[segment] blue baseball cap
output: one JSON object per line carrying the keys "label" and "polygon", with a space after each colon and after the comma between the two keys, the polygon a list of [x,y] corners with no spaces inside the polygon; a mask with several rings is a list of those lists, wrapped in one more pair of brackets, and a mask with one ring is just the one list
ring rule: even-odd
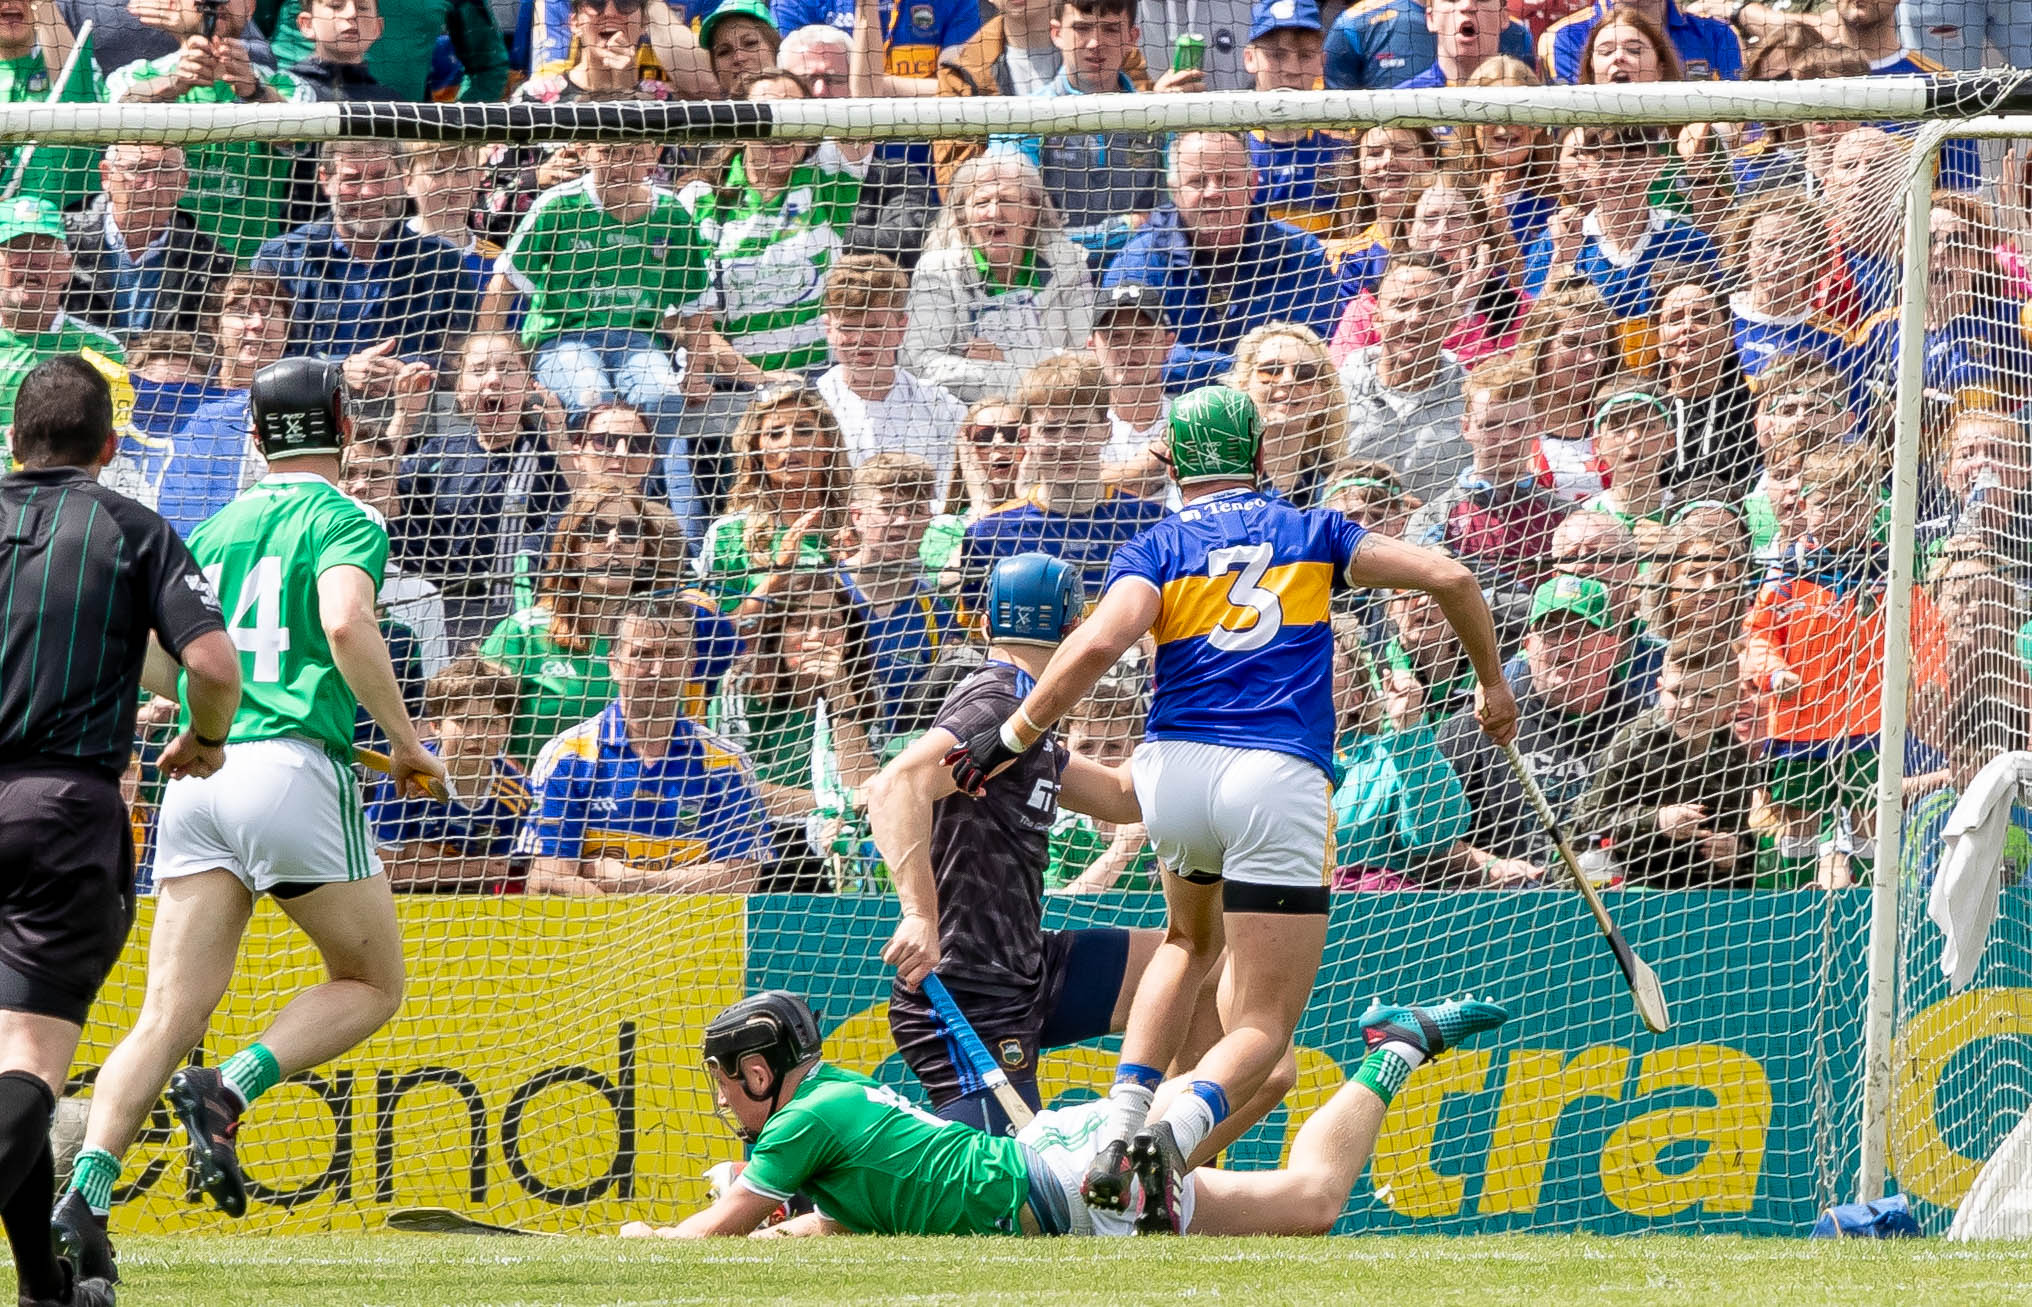
{"label": "blue baseball cap", "polygon": [[1278,30],[1295,29],[1319,32],[1323,30],[1318,0],[1255,0],[1252,9],[1250,41],[1259,40]]}

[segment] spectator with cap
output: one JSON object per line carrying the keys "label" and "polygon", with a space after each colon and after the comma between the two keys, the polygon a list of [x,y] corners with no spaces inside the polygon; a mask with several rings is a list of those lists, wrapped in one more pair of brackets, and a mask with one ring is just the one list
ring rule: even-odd
{"label": "spectator with cap", "polygon": [[[1260,188],[1257,200],[1271,217],[1319,235],[1331,230],[1352,186],[1353,158],[1345,135],[1310,129],[1262,128],[1248,134],[1251,157]],[[1254,79],[1253,89],[1261,93],[1316,90],[1322,71],[1321,22],[1317,0],[1256,0],[1244,63]]]}
{"label": "spectator with cap", "polygon": [[1593,6],[1578,11],[1548,28],[1539,41],[1540,62],[1558,83],[1578,83],[1583,62],[1595,28],[1616,6],[1633,10],[1663,29],[1677,53],[1686,81],[1735,80],[1742,78],[1742,46],[1729,22],[1689,13],[1674,0],[1594,0]]}
{"label": "spectator with cap", "polygon": [[699,44],[708,57],[713,74],[725,98],[737,98],[737,88],[745,77],[774,66],[783,38],[766,0],[727,0],[702,19],[699,26]]}
{"label": "spectator with cap", "polygon": [[1123,282],[1102,291],[1088,347],[1100,363],[1108,388],[1109,440],[1103,452],[1103,481],[1124,493],[1150,498],[1164,497],[1170,488],[1168,470],[1156,452],[1163,447],[1171,402],[1165,392],[1166,368],[1176,337],[1169,326],[1160,292],[1144,284]]}
{"label": "spectator with cap", "polygon": [[[55,205],[39,197],[20,196],[0,204],[0,429],[12,425],[16,388],[39,362],[56,355],[91,350],[117,363],[125,359],[120,341],[64,311],[64,297],[73,268],[63,223]],[[6,441],[0,438],[0,467],[7,466]]]}
{"label": "spectator with cap", "polygon": [[74,264],[66,306],[79,318],[122,337],[148,331],[198,332],[206,312],[206,299],[232,270],[232,263],[191,215],[177,208],[190,179],[182,147],[167,143],[118,143],[107,148],[99,166],[104,189],[85,209],[63,215]]}
{"label": "spectator with cap", "polygon": [[[1435,64],[1438,45],[1426,6],[1418,0],[1359,0],[1340,13],[1327,36],[1324,48],[1324,81],[1328,88],[1377,90],[1394,88]],[[1532,31],[1521,21],[1500,20],[1500,53],[1534,66]]]}
{"label": "spectator with cap", "polygon": [[1268,216],[1254,201],[1257,180],[1244,139],[1227,133],[1191,131],[1175,138],[1168,173],[1172,202],[1159,208],[1109,265],[1103,284],[1139,283],[1159,289],[1176,338],[1166,382],[1173,391],[1204,383],[1231,366],[1234,348],[1249,330],[1273,321],[1297,321],[1324,337],[1330,336],[1340,308],[1339,289],[1317,238]]}

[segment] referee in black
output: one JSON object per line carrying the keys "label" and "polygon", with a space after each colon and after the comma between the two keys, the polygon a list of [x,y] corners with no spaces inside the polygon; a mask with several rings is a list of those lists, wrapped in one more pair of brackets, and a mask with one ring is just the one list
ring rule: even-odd
{"label": "referee in black", "polygon": [[116,448],[111,392],[105,378],[80,355],[59,355],[43,361],[22,380],[15,399],[11,449],[21,468],[0,478],[0,1209],[24,1304],[111,1304],[110,1266],[74,1268],[52,1251],[50,1221],[55,1181],[48,1129],[89,1009],[124,945],[134,911],[134,841],[118,782],[133,752],[139,683],[174,697],[180,662],[194,726],[169,744],[159,764],[168,775],[207,775],[218,768],[240,694],[239,656],[224,627],[216,598],[174,530],[157,514],[96,482]]}

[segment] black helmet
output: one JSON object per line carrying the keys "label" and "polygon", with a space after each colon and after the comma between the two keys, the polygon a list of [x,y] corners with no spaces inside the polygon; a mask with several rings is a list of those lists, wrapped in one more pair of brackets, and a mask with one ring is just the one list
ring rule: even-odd
{"label": "black helmet", "polygon": [[249,392],[253,426],[264,457],[271,462],[298,455],[340,453],[346,434],[346,388],[341,364],[320,359],[300,357],[284,359],[258,370]]}
{"label": "black helmet", "polygon": [[801,998],[784,990],[769,990],[747,997],[727,1007],[707,1025],[703,1043],[704,1058],[728,1077],[738,1079],[740,1060],[749,1054],[760,1054],[779,1080],[791,1070],[816,1060],[822,1052],[822,1039],[815,1014]]}

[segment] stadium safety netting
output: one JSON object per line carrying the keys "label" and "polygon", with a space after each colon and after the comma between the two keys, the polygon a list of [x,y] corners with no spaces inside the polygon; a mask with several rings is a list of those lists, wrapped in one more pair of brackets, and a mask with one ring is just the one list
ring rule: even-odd
{"label": "stadium safety netting", "polygon": [[[1461,560],[1482,583],[1523,709],[1520,749],[1625,933],[1664,980],[1677,1025],[1649,1035],[1503,754],[1478,733],[1465,651],[1426,595],[1312,589],[1228,565],[1192,633],[1269,640],[1281,624],[1331,624],[1336,688],[1335,904],[1326,962],[1299,1037],[1297,1089],[1230,1157],[1265,1166],[1361,1051],[1354,1017],[1374,998],[1488,992],[1517,1014],[1497,1037],[1439,1060],[1402,1094],[1342,1229],[1797,1230],[1857,1188],[1875,893],[1896,878],[1885,1005],[1889,1170],[1938,1227],[2032,1098],[2023,874],[2032,836],[2005,794],[2002,900],[1974,990],[1950,994],[1925,906],[1949,851],[1950,815],[1990,759],[2026,746],[2032,544],[2032,225],[2020,143],[1991,121],[1922,158],[1933,188],[1918,254],[1903,229],[1917,122],[2022,110],[2021,73],[1878,77],[1830,15],[1769,19],[1742,81],[1703,82],[1645,12],[1618,10],[1582,41],[1546,38],[1586,85],[1544,88],[1531,60],[1497,54],[1413,92],[1201,92],[1137,57],[1087,94],[1002,99],[1001,64],[934,99],[838,99],[840,79],[754,70],[710,103],[534,78],[505,105],[310,104],[289,74],[159,63],[107,72],[59,105],[0,107],[13,155],[0,208],[0,424],[22,373],[49,353],[87,350],[116,381],[122,442],[104,477],[193,537],[269,474],[248,437],[248,384],[261,366],[301,353],[342,360],[355,416],[340,487],[387,522],[384,629],[411,711],[450,767],[452,802],[404,800],[363,767],[366,818],[399,900],[411,975],[404,1012],[364,1046],[264,1098],[241,1136],[257,1229],[354,1228],[418,1203],[563,1231],[696,1207],[709,1165],[740,1156],[697,1066],[704,1019],[757,985],[798,989],[821,1013],[834,1059],[917,1092],[886,1024],[895,897],[867,815],[867,787],[983,658],[982,586],[996,560],[1039,549],[1074,563],[1097,598],[1115,549],[1179,504],[1161,454],[1170,404],[1206,383],[1239,387],[1261,414],[1264,489]],[[1142,829],[1057,812],[1042,877],[1047,925],[1162,925],[1159,874]],[[319,973],[314,951],[264,904],[200,1059],[216,1062]],[[129,1159],[116,1228],[227,1228],[193,1193],[166,1109]],[[1061,728],[1070,749],[1122,764],[1142,737],[1160,631],[1110,671]],[[224,605],[249,678],[288,674],[282,596],[256,572]],[[140,1007],[150,908],[89,1027],[75,1094]],[[145,887],[169,716],[149,709],[130,782]],[[1045,1098],[1103,1093],[1113,1054],[1097,1044],[1043,1059]],[[1902,857],[1878,857],[1882,741],[1901,741]],[[1900,345],[1906,260],[1923,257],[1924,318]],[[1894,519],[1896,450],[1914,498]]]}

